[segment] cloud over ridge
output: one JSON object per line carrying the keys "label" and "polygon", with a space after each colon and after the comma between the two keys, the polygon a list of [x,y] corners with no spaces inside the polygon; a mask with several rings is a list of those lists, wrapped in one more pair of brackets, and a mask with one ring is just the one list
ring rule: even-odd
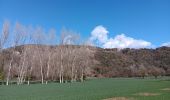
{"label": "cloud over ridge", "polygon": [[104,48],[121,48],[119,49],[128,48],[145,48],[150,47],[153,45],[149,42],[141,39],[135,39],[131,37],[126,36],[125,34],[121,34],[117,35],[116,36],[112,38],[108,37],[109,32],[106,28],[101,25],[97,26],[92,30],[90,39],[94,44],[96,43],[100,45]]}
{"label": "cloud over ridge", "polygon": [[160,45],[163,46],[170,47],[170,42],[167,42],[162,44]]}

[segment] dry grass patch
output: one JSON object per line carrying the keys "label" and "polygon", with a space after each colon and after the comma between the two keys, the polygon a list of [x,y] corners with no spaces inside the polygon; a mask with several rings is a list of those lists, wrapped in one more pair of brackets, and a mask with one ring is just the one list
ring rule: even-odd
{"label": "dry grass patch", "polygon": [[150,93],[147,92],[143,93],[138,93],[134,95],[145,96],[156,96],[161,94],[157,93]]}
{"label": "dry grass patch", "polygon": [[170,91],[170,88],[163,88],[165,89],[160,89],[166,91]]}
{"label": "dry grass patch", "polygon": [[105,100],[135,100],[133,98],[121,97],[112,97],[114,98],[102,99]]}

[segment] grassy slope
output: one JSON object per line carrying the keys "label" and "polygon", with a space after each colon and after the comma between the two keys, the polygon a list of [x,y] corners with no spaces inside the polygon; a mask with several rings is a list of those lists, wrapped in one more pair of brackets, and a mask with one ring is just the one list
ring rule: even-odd
{"label": "grassy slope", "polygon": [[[89,80],[85,82],[81,83],[64,83],[66,84],[51,83],[47,85],[36,84],[28,86],[27,85],[15,86],[17,85],[5,86],[0,86],[0,100],[102,100],[102,99],[116,96],[121,97],[119,96],[128,97],[132,97],[136,99],[137,100],[170,100],[170,91],[163,91],[160,89],[166,88],[170,88],[170,80],[163,80],[157,79],[159,80],[151,79],[128,79],[119,78],[115,79],[101,79]],[[150,97],[143,96],[138,96],[133,94],[140,93],[142,92],[147,92],[160,93],[160,95],[156,96],[148,96]]]}

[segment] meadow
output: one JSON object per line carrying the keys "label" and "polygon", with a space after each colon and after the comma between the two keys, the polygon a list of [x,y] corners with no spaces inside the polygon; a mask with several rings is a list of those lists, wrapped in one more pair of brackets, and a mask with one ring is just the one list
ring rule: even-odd
{"label": "meadow", "polygon": [[0,100],[170,100],[170,78],[161,78],[157,79],[151,78],[146,79],[132,78],[104,78],[102,79],[92,79],[84,81],[85,82],[65,83],[61,84],[57,83],[52,83],[41,85],[43,84],[32,84],[28,86],[29,85],[11,85],[7,86],[3,85],[0,85]]}

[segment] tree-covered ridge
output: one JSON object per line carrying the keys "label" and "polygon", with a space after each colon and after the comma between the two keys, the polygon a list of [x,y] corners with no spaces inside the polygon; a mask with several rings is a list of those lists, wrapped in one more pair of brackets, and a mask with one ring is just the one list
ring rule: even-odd
{"label": "tree-covered ridge", "polygon": [[[116,49],[105,49],[88,46],[68,45],[53,46],[41,45],[23,45],[3,50],[0,56],[1,63],[0,67],[1,71],[1,79],[5,80],[9,77],[9,80],[15,80],[19,82],[18,84],[22,84],[23,82],[36,81],[41,81],[42,83],[46,83],[49,81],[57,81],[61,82],[68,81],[76,81],[78,80],[83,81],[87,77],[137,77],[154,76],[156,77],[162,75],[170,75],[170,47],[162,47],[155,49],[128,49],[130,48],[120,50]],[[8,76],[9,72],[9,66],[11,66],[10,72],[10,76]],[[12,58],[13,60],[11,64]]]}
{"label": "tree-covered ridge", "polygon": [[128,49],[130,48],[120,50],[114,49],[105,49],[97,51],[95,55],[95,59],[96,59],[100,62],[98,66],[96,68],[97,74],[101,74],[102,76],[113,77],[126,76],[124,77],[141,76],[154,76],[156,77],[160,75],[169,75],[170,73],[170,48],[168,47],[159,47],[161,48],[151,49]]}

